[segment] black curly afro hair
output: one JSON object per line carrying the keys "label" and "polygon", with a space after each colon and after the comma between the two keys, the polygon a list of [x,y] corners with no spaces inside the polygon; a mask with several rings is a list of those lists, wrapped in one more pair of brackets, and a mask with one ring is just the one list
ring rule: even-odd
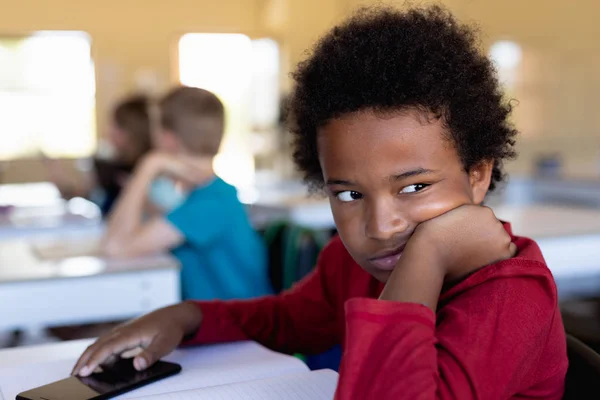
{"label": "black curly afro hair", "polygon": [[466,170],[485,160],[494,160],[490,191],[504,178],[503,160],[515,157],[514,145],[517,132],[508,121],[511,110],[510,103],[504,102],[493,65],[488,58],[479,51],[476,30],[456,21],[450,12],[439,6],[412,9],[405,11],[380,6],[362,9],[344,23],[334,28],[317,43],[311,55],[299,65],[293,76],[296,86],[288,105],[290,128],[293,134],[294,160],[312,192],[323,188],[323,178],[317,152],[317,130],[331,120],[348,113],[365,110],[387,113],[413,108],[442,119],[449,138],[453,141]]}

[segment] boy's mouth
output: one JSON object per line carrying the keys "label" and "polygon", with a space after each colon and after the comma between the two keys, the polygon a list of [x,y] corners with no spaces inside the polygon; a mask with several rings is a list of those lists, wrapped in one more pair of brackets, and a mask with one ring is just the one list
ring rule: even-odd
{"label": "boy's mouth", "polygon": [[386,271],[390,271],[394,269],[400,258],[404,249],[405,245],[398,247],[398,248],[383,252],[382,254],[375,257],[369,259],[369,261],[375,268]]}

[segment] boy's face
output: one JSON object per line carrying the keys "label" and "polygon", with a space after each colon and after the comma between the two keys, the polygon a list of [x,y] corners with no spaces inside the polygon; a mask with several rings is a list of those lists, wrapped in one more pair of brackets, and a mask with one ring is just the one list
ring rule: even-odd
{"label": "boy's face", "polygon": [[384,116],[368,111],[362,111],[346,115],[330,122],[319,130],[318,141],[319,158],[336,226],[346,248],[359,265],[381,282],[386,282],[404,247],[419,223],[432,219],[463,204],[480,204],[484,199],[491,177],[491,163],[485,163],[466,171],[452,142],[447,139],[442,123],[439,119],[427,119],[416,111],[410,111]]}

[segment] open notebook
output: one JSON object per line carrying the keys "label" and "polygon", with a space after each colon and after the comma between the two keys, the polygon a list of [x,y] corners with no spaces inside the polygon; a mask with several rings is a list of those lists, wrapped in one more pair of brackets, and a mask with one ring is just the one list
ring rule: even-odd
{"label": "open notebook", "polygon": [[310,371],[262,379],[217,386],[213,386],[184,391],[174,392],[144,397],[147,400],[233,400],[280,400],[288,399],[303,400],[332,400],[338,377],[337,373],[331,370],[325,369],[324,370]]}
{"label": "open notebook", "polygon": [[[269,400],[289,399],[304,400],[332,400],[337,382],[337,373],[329,370],[310,371],[304,363],[296,358],[271,351],[253,342],[234,343],[177,350],[163,359],[181,364],[183,369],[181,373],[122,395],[120,399],[147,398],[161,400],[211,399],[256,400],[260,399]],[[27,364],[16,367],[0,369],[0,392],[4,400],[13,400],[20,392],[67,377],[75,361],[74,358],[49,362]]]}

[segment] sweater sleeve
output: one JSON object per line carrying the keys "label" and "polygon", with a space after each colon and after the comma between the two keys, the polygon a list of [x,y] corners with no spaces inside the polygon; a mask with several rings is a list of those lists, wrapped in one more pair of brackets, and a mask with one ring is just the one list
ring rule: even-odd
{"label": "sweater sleeve", "polygon": [[182,344],[186,345],[224,342],[240,340],[254,340],[274,350],[289,353],[299,352],[308,353],[317,353],[326,350],[339,342],[340,334],[335,305],[337,282],[335,275],[337,268],[337,247],[330,244],[322,251],[314,271],[289,290],[275,296],[268,296],[252,300],[196,302],[203,314],[203,320],[200,328],[193,338]]}
{"label": "sweater sleeve", "polygon": [[562,397],[566,367],[565,336],[557,309],[555,291],[552,284],[545,279],[511,277],[491,280],[471,288],[453,299],[435,316],[431,310],[423,305],[366,299],[351,299],[346,304],[346,345],[335,399],[428,399],[507,399],[529,387],[531,398],[558,399]]}

